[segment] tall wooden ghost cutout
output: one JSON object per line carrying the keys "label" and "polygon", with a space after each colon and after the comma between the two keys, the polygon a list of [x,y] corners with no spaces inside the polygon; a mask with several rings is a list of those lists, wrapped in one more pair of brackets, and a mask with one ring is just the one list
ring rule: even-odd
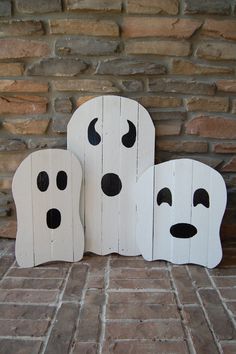
{"label": "tall wooden ghost cutout", "polygon": [[82,170],[79,162],[75,156],[69,151],[57,149],[49,149],[35,152],[28,156],[19,166],[14,176],[13,183],[13,196],[16,204],[17,216],[16,259],[20,266],[25,267],[35,266],[42,263],[56,260],[71,261],[77,261],[82,258],[84,250],[84,233],[80,219],[79,206],[81,182],[82,182]]}
{"label": "tall wooden ghost cutout", "polygon": [[138,243],[141,253],[146,260],[166,260],[178,264],[193,263],[213,268],[219,263],[222,257],[222,251],[219,232],[221,223],[226,205],[226,189],[224,181],[221,175],[212,168],[202,163],[188,159],[180,159],[166,162],[149,168],[141,177],[138,182],[137,188],[138,200]]}
{"label": "tall wooden ghost cutout", "polygon": [[83,219],[85,230],[85,250],[104,255],[113,252],[130,256],[139,254],[136,241],[136,203],[135,186],[138,179],[144,171],[154,163],[154,126],[148,112],[136,101],[126,98],[115,96],[103,96],[92,99],[80,106],[73,115],[68,125],[68,149],[74,153],[80,160],[83,170],[83,178],[81,218]]}

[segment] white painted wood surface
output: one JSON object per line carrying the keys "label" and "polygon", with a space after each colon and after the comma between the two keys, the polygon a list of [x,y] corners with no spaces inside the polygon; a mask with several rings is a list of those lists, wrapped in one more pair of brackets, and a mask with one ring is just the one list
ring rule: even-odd
{"label": "white painted wood surface", "polygon": [[[154,141],[155,135],[154,126],[148,112],[136,101],[126,98],[115,96],[100,96],[85,103],[78,108],[73,115],[68,125],[68,149],[78,157],[82,165],[84,178],[83,187],[84,202],[81,211],[84,215],[85,237],[85,249],[101,255],[116,252],[120,254],[130,256],[139,254],[136,239],[136,196],[135,187],[138,177],[149,167],[154,164]],[[119,193],[113,196],[109,196],[101,189],[101,182],[104,176],[111,174],[118,176],[123,187]],[[100,143],[96,145],[91,145],[88,139],[88,126],[97,117],[95,128],[101,139]],[[134,125],[136,132],[136,138],[132,147],[125,147],[121,138],[129,132],[129,121]]]}
{"label": "white painted wood surface", "polygon": [[[14,176],[12,189],[17,211],[16,259],[19,265],[23,267],[29,267],[51,261],[61,260],[66,261],[78,261],[82,258],[84,250],[84,233],[80,218],[79,209],[80,191],[82,179],[82,171],[81,166],[77,158],[69,151],[57,149],[49,149],[35,152],[28,156],[21,164],[18,168]],[[49,179],[48,187],[43,191],[40,190],[37,184],[39,173],[43,171],[46,173]],[[63,189],[58,189],[57,178],[59,171],[66,173],[67,181],[64,185]],[[47,218],[48,212],[53,209],[58,214],[60,214],[60,225],[55,224],[55,214],[53,214],[51,222],[54,224],[47,224]]]}
{"label": "white painted wood surface", "polygon": [[[137,185],[137,209],[138,213],[137,234],[138,245],[141,253],[146,260],[166,260],[178,264],[194,263],[212,268],[216,266],[221,260],[222,256],[222,249],[220,239],[220,227],[226,206],[227,195],[225,183],[221,175],[211,167],[197,161],[189,159],[180,159],[166,162],[149,168],[140,178]],[[171,194],[171,206],[164,197],[163,202],[158,205],[157,200],[160,191],[167,187]],[[182,229],[181,233],[176,232],[181,225]],[[201,196],[195,200],[196,195]],[[207,206],[207,200],[209,200],[209,206]]]}

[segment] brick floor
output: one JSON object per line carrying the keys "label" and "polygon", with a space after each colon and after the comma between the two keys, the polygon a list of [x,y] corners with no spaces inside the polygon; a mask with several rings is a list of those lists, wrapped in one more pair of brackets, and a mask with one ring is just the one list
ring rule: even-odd
{"label": "brick floor", "polygon": [[224,259],[220,266],[212,270],[193,265],[181,266],[172,265],[166,262],[146,262],[140,257],[123,257],[116,255],[102,257],[94,255],[86,255],[81,262],[72,264],[66,263],[51,263],[32,269],[19,269],[14,258],[14,241],[0,239],[0,354],[7,354],[96,354],[106,354],[113,353],[122,354],[177,353],[210,354],[219,353],[230,354],[236,353],[236,264],[234,242],[224,245]]}

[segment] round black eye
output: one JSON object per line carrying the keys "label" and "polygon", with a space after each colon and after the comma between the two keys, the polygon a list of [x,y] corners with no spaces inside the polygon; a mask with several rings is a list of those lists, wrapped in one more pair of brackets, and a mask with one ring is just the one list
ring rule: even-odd
{"label": "round black eye", "polygon": [[130,148],[135,144],[136,138],[136,128],[134,124],[129,120],[127,120],[129,126],[129,130],[122,138],[122,142],[125,147]]}
{"label": "round black eye", "polygon": [[99,144],[101,140],[101,138],[97,131],[95,129],[95,125],[98,120],[98,118],[94,118],[96,119],[93,119],[90,123],[88,127],[88,139],[91,145],[95,145],[94,146]]}
{"label": "round black eye", "polygon": [[67,186],[67,175],[65,171],[59,171],[57,175],[56,181],[58,189],[61,190],[65,190]]}
{"label": "round black eye", "polygon": [[49,183],[49,177],[47,173],[48,172],[42,171],[38,174],[37,181],[37,185],[38,189],[42,192],[44,192],[48,189]]}
{"label": "round black eye", "polygon": [[157,198],[157,204],[160,205],[163,203],[166,203],[170,205],[171,207],[172,205],[172,196],[171,192],[169,188],[165,188],[161,189],[158,193]]}

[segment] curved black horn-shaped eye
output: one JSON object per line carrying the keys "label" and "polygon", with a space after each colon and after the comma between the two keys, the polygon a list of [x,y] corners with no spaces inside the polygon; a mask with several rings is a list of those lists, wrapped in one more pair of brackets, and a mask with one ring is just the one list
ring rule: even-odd
{"label": "curved black horn-shaped eye", "polygon": [[201,189],[197,189],[194,193],[193,201],[193,205],[194,207],[198,205],[199,204],[201,204],[207,208],[209,208],[210,205],[209,196],[208,192],[204,189],[200,188]]}
{"label": "curved black horn-shaped eye", "polygon": [[88,127],[88,139],[91,145],[95,145],[94,146],[99,144],[101,140],[101,137],[95,129],[95,125],[98,120],[98,118],[94,118],[96,119],[93,119],[90,123]]}
{"label": "curved black horn-shaped eye", "polygon": [[157,204],[160,205],[163,203],[166,203],[170,205],[171,207],[172,205],[172,196],[171,192],[169,188],[164,188],[160,190],[157,195]]}
{"label": "curved black horn-shaped eye", "polygon": [[129,120],[127,120],[129,127],[129,131],[124,136],[123,134],[122,141],[123,145],[128,148],[131,148],[134,144],[136,140],[136,128],[134,124]]}

